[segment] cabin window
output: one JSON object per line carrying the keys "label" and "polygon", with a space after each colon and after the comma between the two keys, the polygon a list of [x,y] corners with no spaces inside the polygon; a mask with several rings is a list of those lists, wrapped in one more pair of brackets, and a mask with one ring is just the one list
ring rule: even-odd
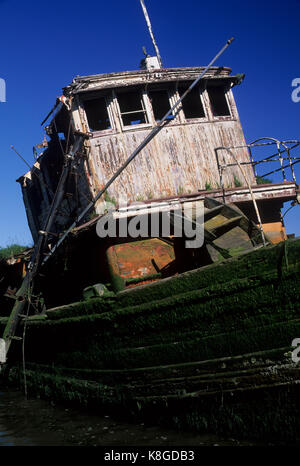
{"label": "cabin window", "polygon": [[207,90],[209,97],[212,111],[214,116],[231,116],[230,111],[226,97],[225,91],[224,87],[218,86],[220,87],[208,87]]}
{"label": "cabin window", "polygon": [[105,97],[98,97],[100,98],[85,101],[84,104],[86,114],[89,126],[89,131],[100,131],[104,130],[111,129],[111,125],[108,113],[106,101]]}
{"label": "cabin window", "polygon": [[[168,91],[165,89],[161,90],[150,90],[148,93],[152,106],[155,121],[160,121],[166,114],[170,109],[171,108]],[[168,120],[173,119],[174,119],[174,114],[172,113],[168,116]]]}
{"label": "cabin window", "polygon": [[142,92],[136,91],[131,91],[124,93],[117,93],[117,97],[120,110],[120,114],[122,119],[123,126],[128,126],[148,123],[147,115],[143,99]]}
{"label": "cabin window", "polygon": [[[205,113],[201,98],[200,89],[197,85],[189,92],[183,100],[181,104],[185,115],[185,118],[188,119],[205,118]],[[189,86],[179,86],[178,91],[181,98],[184,93]]]}

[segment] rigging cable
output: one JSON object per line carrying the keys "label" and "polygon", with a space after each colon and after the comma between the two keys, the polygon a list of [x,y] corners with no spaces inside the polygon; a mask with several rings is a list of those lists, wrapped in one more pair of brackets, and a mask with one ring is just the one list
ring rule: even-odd
{"label": "rigging cable", "polygon": [[27,295],[27,300],[28,302],[27,309],[24,320],[23,334],[22,341],[22,359],[23,371],[24,391],[25,397],[27,400],[27,381],[26,372],[25,351],[25,342],[26,332],[27,320],[29,315],[29,311],[31,303],[31,300],[33,288],[33,281],[32,281],[29,288]]}
{"label": "rigging cable", "polygon": [[295,203],[293,203],[286,211],[282,217],[282,220],[288,212],[294,207],[297,205],[300,205]]}

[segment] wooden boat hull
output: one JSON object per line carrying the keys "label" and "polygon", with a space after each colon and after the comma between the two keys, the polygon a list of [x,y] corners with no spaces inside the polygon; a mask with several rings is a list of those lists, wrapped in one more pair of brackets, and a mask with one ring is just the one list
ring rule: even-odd
{"label": "wooden boat hull", "polygon": [[[295,441],[299,438],[299,384],[300,376],[299,365],[292,360],[292,341],[300,335],[300,240],[296,239],[250,252],[218,264],[214,264],[153,283],[125,290],[113,296],[95,298],[46,311],[45,315],[32,317],[27,321],[25,358],[27,387],[33,393],[50,398],[100,409],[115,409],[157,422],[164,420],[180,427],[243,436]],[[18,352],[16,346],[9,379],[22,383],[21,345]]]}

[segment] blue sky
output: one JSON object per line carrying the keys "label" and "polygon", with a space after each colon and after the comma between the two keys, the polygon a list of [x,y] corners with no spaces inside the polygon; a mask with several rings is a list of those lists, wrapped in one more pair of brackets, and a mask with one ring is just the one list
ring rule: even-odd
{"label": "blue sky", "polygon": [[[30,245],[32,239],[27,224],[20,188],[15,180],[26,171],[26,166],[9,147],[13,145],[31,165],[33,161],[32,147],[43,140],[43,132],[40,124],[61,93],[62,87],[71,82],[74,76],[138,69],[144,44],[150,54],[154,53],[138,0],[91,1],[55,0],[51,2],[0,0],[0,41],[1,45],[0,66],[0,78],[5,79],[7,88],[7,102],[0,104],[0,206],[1,210],[0,237],[0,247],[13,242]],[[213,2],[168,0],[145,0],[165,67],[206,65],[230,37],[235,36],[235,41],[218,61],[218,65],[230,66],[234,73],[245,73],[246,77],[242,85],[234,88],[234,92],[247,142],[251,142],[259,137],[268,136],[280,139],[300,139],[299,117],[300,103],[294,103],[291,98],[293,78],[300,78],[300,0],[276,1],[259,1],[217,0]],[[285,218],[288,232],[300,235],[300,205],[290,211]],[[300,163],[295,170],[300,183]]]}

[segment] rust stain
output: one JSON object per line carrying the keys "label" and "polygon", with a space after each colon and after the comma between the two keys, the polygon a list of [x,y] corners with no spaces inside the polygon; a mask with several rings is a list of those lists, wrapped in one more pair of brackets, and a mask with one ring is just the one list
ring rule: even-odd
{"label": "rust stain", "polygon": [[117,268],[115,266],[115,270],[123,279],[133,278],[137,278],[157,273],[164,267],[174,260],[175,258],[173,247],[158,239],[153,238],[130,243],[120,244],[113,246]]}
{"label": "rust stain", "polygon": [[273,244],[276,244],[282,241],[287,240],[288,236],[287,238],[286,230],[282,222],[273,222],[269,223],[266,223],[262,224],[263,230]]}

